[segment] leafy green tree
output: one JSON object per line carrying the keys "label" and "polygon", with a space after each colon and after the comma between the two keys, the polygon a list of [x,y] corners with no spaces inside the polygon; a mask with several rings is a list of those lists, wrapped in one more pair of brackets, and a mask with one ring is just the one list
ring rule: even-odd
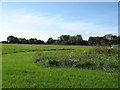
{"label": "leafy green tree", "polygon": [[104,38],[100,41],[100,42],[102,46],[107,46],[109,41],[110,40],[108,40]]}
{"label": "leafy green tree", "polygon": [[60,41],[68,41],[70,37],[70,35],[61,35],[59,38]]}
{"label": "leafy green tree", "polygon": [[87,40],[82,40],[81,45],[89,45]]}
{"label": "leafy green tree", "polygon": [[75,42],[76,40],[76,45],[82,45],[82,42],[83,40],[81,35],[76,35],[76,39]]}
{"label": "leafy green tree", "polygon": [[[69,44],[69,41],[70,35],[60,35],[62,36],[58,37],[59,44],[65,45]],[[58,42],[57,41],[57,43],[58,43]]]}
{"label": "leafy green tree", "polygon": [[37,39],[36,44],[44,44],[46,43],[42,40],[38,40]]}
{"label": "leafy green tree", "polygon": [[6,41],[2,41],[2,43],[7,44],[5,43],[9,43]]}
{"label": "leafy green tree", "polygon": [[37,44],[36,41],[37,43],[37,39],[35,38],[30,38],[28,41],[29,44]]}
{"label": "leafy green tree", "polygon": [[55,40],[55,43],[54,44],[60,45],[61,43],[61,41],[59,40]]}
{"label": "leafy green tree", "polygon": [[116,37],[114,37],[112,41],[112,44],[116,45],[120,44],[120,36]]}
{"label": "leafy green tree", "polygon": [[95,39],[95,45],[101,45],[101,41],[103,40],[103,37],[94,37]]}
{"label": "leafy green tree", "polygon": [[47,42],[47,44],[54,44],[55,42],[55,40],[54,39],[50,37]]}
{"label": "leafy green tree", "polygon": [[22,44],[27,44],[29,42],[24,38],[19,38],[19,43]]}
{"label": "leafy green tree", "polygon": [[17,37],[12,36],[8,36],[7,38],[7,42],[10,43],[18,43],[19,41]]}
{"label": "leafy green tree", "polygon": [[93,37],[89,37],[88,42],[89,45],[94,45],[95,43],[95,38]]}
{"label": "leafy green tree", "polygon": [[76,36],[71,36],[69,40],[69,44],[74,45],[76,44]]}

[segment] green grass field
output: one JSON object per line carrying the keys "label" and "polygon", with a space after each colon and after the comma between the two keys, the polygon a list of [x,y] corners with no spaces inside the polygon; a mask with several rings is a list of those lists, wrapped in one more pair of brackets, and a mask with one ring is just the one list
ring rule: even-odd
{"label": "green grass field", "polygon": [[[2,87],[5,88],[118,88],[118,65],[117,54],[107,55],[103,53],[98,54],[89,52],[92,49],[96,47],[86,46],[75,46],[45,45],[26,45],[20,44],[22,45],[16,44],[3,44],[2,47],[2,70],[3,68],[2,75],[3,75],[2,80]],[[86,62],[91,62],[95,64],[95,67],[89,68],[86,66]],[[59,65],[55,64],[51,64],[47,62],[54,61],[63,63]],[[69,66],[66,66],[66,61],[76,61],[77,63],[71,65],[71,62],[67,64]],[[99,69],[98,65],[102,62],[104,67],[103,69]],[[80,67],[75,66],[77,64],[78,66],[81,65],[85,67]],[[90,57],[92,58],[90,60],[89,56]]]}

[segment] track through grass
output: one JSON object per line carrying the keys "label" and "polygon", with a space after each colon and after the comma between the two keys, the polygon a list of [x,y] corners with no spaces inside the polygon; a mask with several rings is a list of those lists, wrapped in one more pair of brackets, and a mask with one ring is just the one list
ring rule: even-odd
{"label": "track through grass", "polygon": [[21,52],[31,52],[35,51],[33,52],[38,51],[44,51],[59,50],[66,50],[81,49],[90,49],[93,47],[89,46],[76,46],[68,45],[70,46],[66,45],[37,45],[23,44],[2,44],[2,54],[18,53]]}

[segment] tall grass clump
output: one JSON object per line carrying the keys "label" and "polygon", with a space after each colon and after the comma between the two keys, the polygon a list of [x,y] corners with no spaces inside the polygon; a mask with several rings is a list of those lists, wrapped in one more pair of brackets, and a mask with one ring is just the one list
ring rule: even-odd
{"label": "tall grass clump", "polygon": [[102,70],[110,72],[119,72],[120,66],[119,68],[118,59],[118,48],[104,47],[95,47],[97,48],[93,47],[95,48],[87,50],[86,49],[82,50],[76,50],[62,51],[58,51],[42,53],[36,53],[35,57],[37,58],[34,61],[35,63],[43,65],[49,67],[73,67],[87,69],[95,69]]}

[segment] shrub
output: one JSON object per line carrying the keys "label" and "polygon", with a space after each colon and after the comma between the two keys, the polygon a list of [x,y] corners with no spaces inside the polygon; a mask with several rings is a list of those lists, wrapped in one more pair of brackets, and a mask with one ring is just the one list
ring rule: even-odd
{"label": "shrub", "polygon": [[46,66],[49,67],[55,66],[56,67],[73,67],[80,68],[91,69],[95,69],[102,70],[110,72],[118,72],[120,70],[119,66],[118,61],[119,56],[117,52],[118,52],[118,49],[116,48],[100,47],[96,47],[98,48],[94,48],[90,50],[83,50],[87,53],[85,53],[81,50],[72,50],[71,52],[69,51],[62,51],[56,52],[58,51],[52,52],[40,53],[36,54],[35,64],[37,62],[41,63]]}
{"label": "shrub", "polygon": [[61,62],[60,61],[52,60],[47,60],[46,65],[49,66],[61,66]]}

